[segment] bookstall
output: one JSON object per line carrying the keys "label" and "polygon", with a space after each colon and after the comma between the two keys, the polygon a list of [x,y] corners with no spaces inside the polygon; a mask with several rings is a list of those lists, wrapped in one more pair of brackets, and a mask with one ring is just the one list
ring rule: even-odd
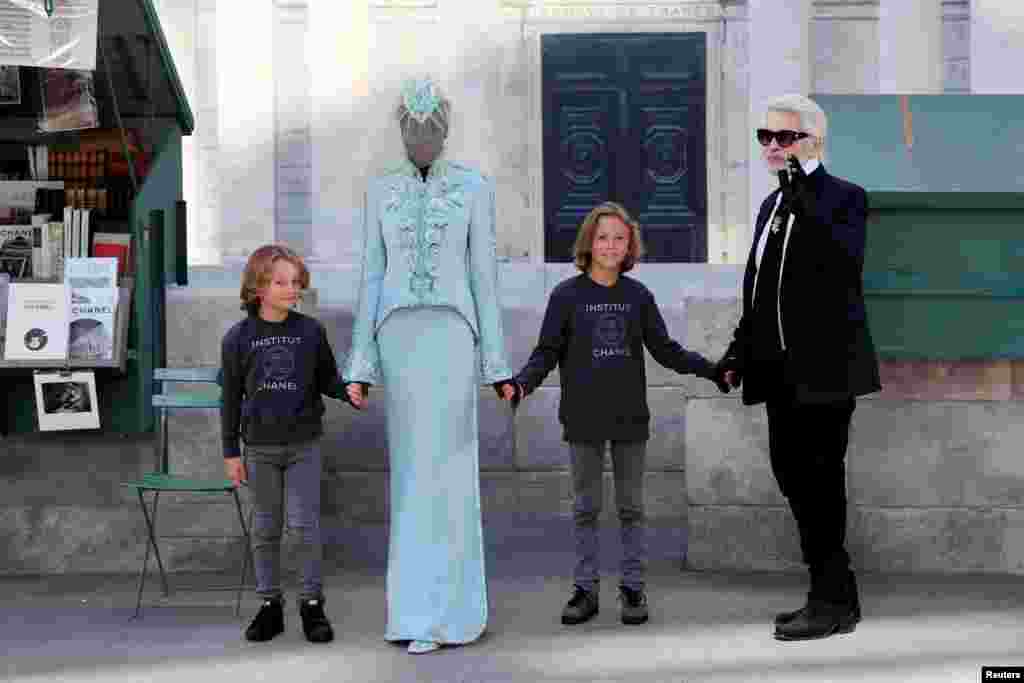
{"label": "bookstall", "polygon": [[[0,346],[1,426],[8,433],[90,428],[113,433],[139,433],[153,430],[153,368],[166,365],[164,292],[167,282],[186,284],[185,208],[182,199],[182,136],[192,133],[193,118],[151,0],[95,1],[95,69],[2,64],[0,73],[0,306],[6,305]],[[81,3],[38,1],[50,13],[48,31],[67,30],[60,12],[81,11]],[[0,0],[8,14],[25,5]]]}
{"label": "bookstall", "polygon": [[1024,97],[1001,95],[823,95],[815,97],[829,116],[830,140],[827,164],[830,171],[866,187],[871,208],[864,265],[865,298],[870,325],[881,358],[894,361],[943,362],[949,361],[1018,362],[1024,358],[1024,243],[1020,227],[1024,221],[1024,177],[1018,172],[1020,146],[1024,143]]}

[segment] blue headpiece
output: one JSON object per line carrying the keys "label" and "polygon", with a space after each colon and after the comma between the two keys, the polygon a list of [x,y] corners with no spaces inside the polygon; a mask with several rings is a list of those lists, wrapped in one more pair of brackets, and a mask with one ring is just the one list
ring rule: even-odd
{"label": "blue headpiece", "polygon": [[398,109],[398,118],[401,126],[404,130],[414,123],[421,126],[432,120],[440,129],[447,130],[449,107],[439,86],[428,77],[405,80],[402,86],[400,103]]}

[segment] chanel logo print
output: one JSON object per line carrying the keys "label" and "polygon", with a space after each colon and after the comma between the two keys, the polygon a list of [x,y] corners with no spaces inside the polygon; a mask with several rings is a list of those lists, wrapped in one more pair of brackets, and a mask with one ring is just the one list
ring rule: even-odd
{"label": "chanel logo print", "polygon": [[626,331],[626,322],[623,316],[612,313],[602,314],[599,319],[595,328],[597,338],[602,345],[616,347],[622,346],[625,339]]}

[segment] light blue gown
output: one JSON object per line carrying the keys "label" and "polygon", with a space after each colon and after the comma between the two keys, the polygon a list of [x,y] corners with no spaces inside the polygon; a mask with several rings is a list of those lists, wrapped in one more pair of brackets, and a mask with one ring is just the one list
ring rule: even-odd
{"label": "light blue gown", "polygon": [[383,383],[386,404],[390,475],[390,532],[387,578],[387,640],[420,640],[454,644],[476,641],[486,628],[488,609],[480,504],[477,415],[478,387],[512,377],[506,359],[497,285],[493,183],[474,170],[441,160],[434,163],[425,182],[411,162],[372,181],[366,195],[362,280],[351,348],[343,373],[347,382]]}

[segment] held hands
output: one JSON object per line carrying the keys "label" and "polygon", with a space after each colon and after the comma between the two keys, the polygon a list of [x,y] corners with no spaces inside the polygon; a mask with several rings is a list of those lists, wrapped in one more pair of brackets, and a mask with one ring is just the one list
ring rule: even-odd
{"label": "held hands", "polygon": [[240,486],[243,481],[247,481],[248,477],[246,468],[241,457],[233,457],[224,459],[226,478],[230,480],[236,488]]}
{"label": "held hands", "polygon": [[739,371],[730,364],[730,359],[721,359],[715,366],[715,370],[713,380],[723,393],[728,393],[731,388],[738,388],[742,381]]}
{"label": "held hands", "polygon": [[524,394],[523,388],[517,383],[510,379],[492,384],[500,400],[510,401],[514,408],[520,402]]}
{"label": "held hands", "polygon": [[351,382],[346,385],[346,392],[351,403],[356,409],[362,409],[364,405],[368,402],[368,385],[357,382]]}

